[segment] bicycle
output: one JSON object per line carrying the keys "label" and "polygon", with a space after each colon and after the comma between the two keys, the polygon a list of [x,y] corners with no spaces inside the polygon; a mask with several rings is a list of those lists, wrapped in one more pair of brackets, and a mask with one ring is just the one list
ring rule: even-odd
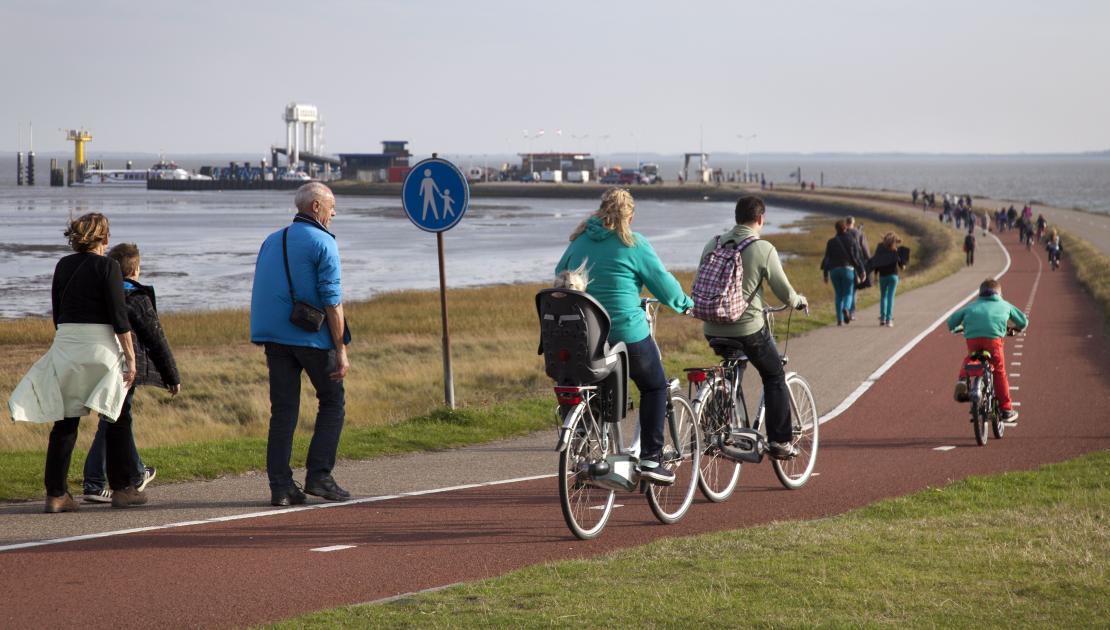
{"label": "bicycle", "polygon": [[[602,305],[586,293],[564,289],[546,289],[537,295],[537,308],[541,322],[541,349],[549,375],[556,380],[557,414],[560,424],[557,444],[560,505],[566,525],[577,538],[587,540],[599,536],[614,509],[616,491],[643,491],[655,517],[666,525],[682,520],[693,502],[702,449],[701,436],[691,404],[679,390],[679,379],[671,379],[666,409],[663,452],[660,463],[676,472],[674,485],[656,485],[641,479],[639,468],[639,424],[629,445],[625,444],[621,423],[631,406],[627,395],[628,353],[623,342],[610,346],[606,341],[611,323]],[[657,300],[646,298],[640,300],[654,338]]]}
{"label": "bicycle", "polygon": [[1050,267],[1051,271],[1056,271],[1060,265],[1060,260],[1061,248],[1048,246],[1047,248]]}
{"label": "bicycle", "polygon": [[[964,368],[968,381],[968,390],[966,402],[970,402],[970,417],[976,442],[980,446],[985,446],[988,441],[987,423],[990,423],[991,431],[996,439],[1003,439],[1006,425],[1003,420],[996,393],[992,368],[990,364],[992,356],[988,350],[978,350],[970,354],[965,361]],[[1012,328],[1007,328],[1007,336],[1013,336],[1017,332]],[[953,333],[959,334],[964,328],[958,327]]]}
{"label": "bicycle", "polygon": [[[685,370],[691,392],[696,385],[698,392],[691,396],[704,444],[698,482],[702,494],[711,502],[722,502],[729,498],[738,484],[742,463],[760,463],[767,450],[764,397],[761,391],[754,422],[749,414],[745,395],[741,386],[742,378],[748,359],[739,343],[729,338],[712,338],[709,344],[722,359],[719,365],[705,368],[689,368]],[[786,383],[789,391],[792,428],[792,444],[801,451],[797,457],[785,460],[773,459],[773,468],[780,482],[788,489],[798,489],[805,485],[813,473],[817,455],[819,426],[815,398],[807,381],[796,372],[786,372]],[[788,307],[764,308],[769,328],[773,332],[774,314]],[[790,317],[788,317],[786,347],[789,341]],[[781,356],[784,367],[789,361],[784,352]]]}

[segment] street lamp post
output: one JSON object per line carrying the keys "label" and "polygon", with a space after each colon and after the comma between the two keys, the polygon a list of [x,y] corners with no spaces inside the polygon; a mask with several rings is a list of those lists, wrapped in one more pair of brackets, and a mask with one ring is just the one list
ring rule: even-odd
{"label": "street lamp post", "polygon": [[750,141],[756,138],[757,134],[744,135],[742,134],[737,134],[737,138],[745,141],[746,154],[745,169],[745,180],[750,182],[751,178],[750,171]]}

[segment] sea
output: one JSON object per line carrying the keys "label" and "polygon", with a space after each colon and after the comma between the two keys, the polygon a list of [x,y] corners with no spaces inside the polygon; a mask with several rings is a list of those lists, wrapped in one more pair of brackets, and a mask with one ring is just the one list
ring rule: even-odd
{"label": "sea", "polygon": [[[69,219],[87,212],[103,212],[111,221],[111,243],[134,242],[140,247],[142,261],[140,281],[155,286],[160,311],[199,310],[248,306],[256,256],[263,238],[291,222],[293,192],[268,191],[200,192],[149,191],[142,189],[17,188],[0,186],[0,318],[50,315],[50,283],[56,260],[70,252],[62,234]],[[447,283],[453,287],[550,280],[572,230],[596,209],[596,202],[583,199],[473,199],[463,220],[444,236]],[[332,229],[338,240],[343,270],[344,300],[366,299],[384,291],[439,287],[436,236],[419,230],[408,220],[397,197],[339,197]],[[725,202],[638,200],[633,228],[647,237],[668,269],[693,269],[708,238],[733,226],[734,204]],[[767,233],[780,231],[806,214],[781,208],[769,208]]]}

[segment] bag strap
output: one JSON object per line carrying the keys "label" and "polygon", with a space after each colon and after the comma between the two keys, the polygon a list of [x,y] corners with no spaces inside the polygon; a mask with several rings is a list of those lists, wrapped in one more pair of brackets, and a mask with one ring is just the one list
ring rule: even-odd
{"label": "bag strap", "polygon": [[291,300],[295,303],[297,300],[294,290],[288,263],[287,248],[287,233],[289,228],[288,227],[283,230],[282,242],[284,270],[287,280]]}

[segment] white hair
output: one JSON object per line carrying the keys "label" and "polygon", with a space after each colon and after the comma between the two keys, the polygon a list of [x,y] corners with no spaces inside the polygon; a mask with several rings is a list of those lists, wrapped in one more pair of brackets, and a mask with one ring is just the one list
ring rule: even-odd
{"label": "white hair", "polygon": [[310,182],[303,185],[297,190],[294,203],[299,212],[311,212],[313,201],[319,201],[322,203],[334,197],[332,191],[325,185],[319,182]]}
{"label": "white hair", "polygon": [[567,269],[557,274],[554,284],[554,288],[564,288],[579,291],[586,291],[589,283],[588,264],[588,259],[584,259],[581,265],[575,269]]}

